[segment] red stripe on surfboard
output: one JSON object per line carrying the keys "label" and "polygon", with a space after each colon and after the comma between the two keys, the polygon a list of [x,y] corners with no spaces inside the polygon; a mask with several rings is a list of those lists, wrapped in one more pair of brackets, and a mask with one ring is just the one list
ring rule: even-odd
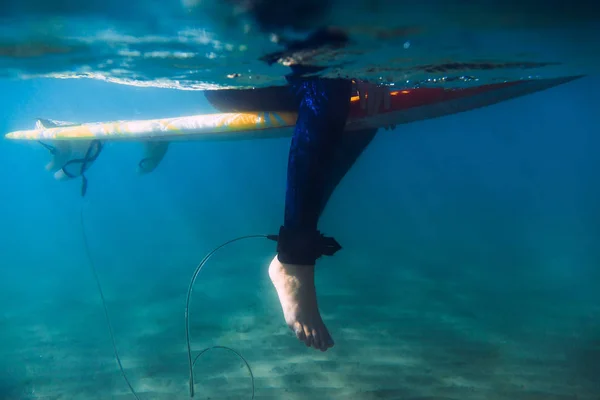
{"label": "red stripe on surfboard", "polygon": [[[523,83],[518,81],[502,83],[482,85],[477,87],[449,89],[441,88],[419,88],[394,91],[391,97],[391,106],[389,110],[384,110],[382,105],[381,113],[405,110],[416,107],[425,106],[447,101],[468,97],[517,85]],[[361,108],[359,101],[352,101],[350,109],[350,116],[355,118],[366,117],[366,111]]]}

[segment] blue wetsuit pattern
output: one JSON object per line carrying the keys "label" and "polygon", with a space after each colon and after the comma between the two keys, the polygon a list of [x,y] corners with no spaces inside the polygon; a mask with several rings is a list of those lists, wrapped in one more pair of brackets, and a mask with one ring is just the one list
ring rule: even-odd
{"label": "blue wetsuit pattern", "polygon": [[[291,84],[301,99],[297,120],[289,154],[285,204],[284,229],[298,238],[290,240],[290,246],[280,242],[280,258],[281,262],[300,263],[314,263],[314,259],[310,259],[313,252],[309,251],[305,259],[306,248],[298,242],[312,242],[312,239],[301,240],[301,238],[313,238],[318,233],[317,226],[326,190],[326,179],[331,168],[334,151],[343,134],[349,110],[352,83],[348,80],[326,79],[304,79]],[[287,249],[292,246],[298,249]]]}
{"label": "blue wetsuit pattern", "polygon": [[349,110],[352,81],[344,80],[313,79],[300,81],[294,85],[301,99],[296,125],[289,152],[285,206],[284,227],[304,232],[316,232],[324,194],[325,178],[331,165],[334,151],[344,131]]}

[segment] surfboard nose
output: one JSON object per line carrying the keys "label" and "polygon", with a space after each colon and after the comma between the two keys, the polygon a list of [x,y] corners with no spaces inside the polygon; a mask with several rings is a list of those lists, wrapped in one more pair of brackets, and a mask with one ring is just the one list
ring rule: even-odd
{"label": "surfboard nose", "polygon": [[13,140],[18,139],[25,139],[26,135],[25,131],[13,131],[15,132],[11,132],[4,135],[5,139],[9,139]]}
{"label": "surfboard nose", "polygon": [[20,131],[16,131],[10,132],[4,135],[5,140],[6,139],[17,140],[39,140],[39,135],[37,130],[18,130]]}

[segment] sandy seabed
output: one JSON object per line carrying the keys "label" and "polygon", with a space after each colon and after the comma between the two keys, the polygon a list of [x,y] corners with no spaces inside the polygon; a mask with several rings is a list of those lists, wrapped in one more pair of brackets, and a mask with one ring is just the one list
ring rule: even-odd
{"label": "sandy seabed", "polygon": [[[330,285],[334,276],[331,270],[322,276],[320,306],[337,345],[325,354],[303,346],[286,327],[266,274],[258,275],[253,287],[233,286],[231,276],[208,275],[194,293],[191,315],[191,327],[194,356],[204,348],[215,345],[228,346],[242,354],[250,364],[255,377],[255,399],[348,399],[461,400],[479,399],[502,400],[598,400],[600,396],[600,365],[599,308],[582,309],[539,302],[535,318],[517,317],[519,309],[504,308],[504,321],[498,309],[489,311],[475,293],[449,287],[441,288],[434,282],[406,271],[398,274],[375,291],[372,283],[354,277],[337,286]],[[60,400],[133,399],[117,367],[99,302],[91,301],[78,303],[61,299],[30,305],[28,310],[5,312],[3,321],[5,371],[3,400],[39,399]],[[183,317],[185,294],[176,290],[149,297],[143,293],[118,296],[108,288],[107,295],[117,343],[125,370],[141,400],[188,399],[188,372]],[[251,380],[244,363],[231,352],[218,349],[207,352],[199,361],[195,373],[197,399],[251,399]]]}

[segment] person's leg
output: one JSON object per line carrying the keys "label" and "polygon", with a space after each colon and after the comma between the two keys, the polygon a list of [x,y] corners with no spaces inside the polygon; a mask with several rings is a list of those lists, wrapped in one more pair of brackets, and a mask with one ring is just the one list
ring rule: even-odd
{"label": "person's leg", "polygon": [[359,157],[372,141],[376,134],[378,129],[370,129],[359,131],[346,134],[342,137],[339,144],[334,152],[332,164],[326,175],[324,192],[321,204],[319,215],[322,214],[330,198],[338,185]]}
{"label": "person's leg", "polygon": [[[241,91],[217,91],[205,93],[207,98],[220,112],[238,112],[264,110],[299,111],[298,124],[294,133],[288,168],[288,189],[286,197],[286,227],[293,226],[308,227],[304,235],[287,235],[287,243],[278,247],[298,247],[311,232],[317,234],[317,222],[334,190],[357,159],[375,136],[377,129],[342,134],[348,112],[351,82],[322,81],[307,82],[293,87],[274,87]],[[275,258],[270,267],[270,275],[278,292],[286,320],[290,326],[305,343],[326,350],[333,342],[318,313],[314,283],[314,255],[309,255],[309,261],[302,260],[306,265],[288,262],[282,264],[280,255]],[[314,253],[314,249],[303,249],[302,253]],[[294,90],[299,91],[299,96],[294,95]],[[346,92],[349,98],[343,97]],[[295,190],[296,197],[292,196]]]}
{"label": "person's leg", "polygon": [[298,118],[289,154],[284,224],[281,228],[278,243],[278,254],[273,260],[269,268],[269,274],[278,294],[285,318],[287,324],[306,345],[315,347],[324,351],[334,344],[319,314],[314,279],[314,267],[316,260],[323,254],[320,248],[323,238],[316,227],[326,194],[327,175],[332,165],[334,152],[343,134],[349,109],[351,89],[351,81],[314,79],[301,81],[296,85],[301,99]]}

